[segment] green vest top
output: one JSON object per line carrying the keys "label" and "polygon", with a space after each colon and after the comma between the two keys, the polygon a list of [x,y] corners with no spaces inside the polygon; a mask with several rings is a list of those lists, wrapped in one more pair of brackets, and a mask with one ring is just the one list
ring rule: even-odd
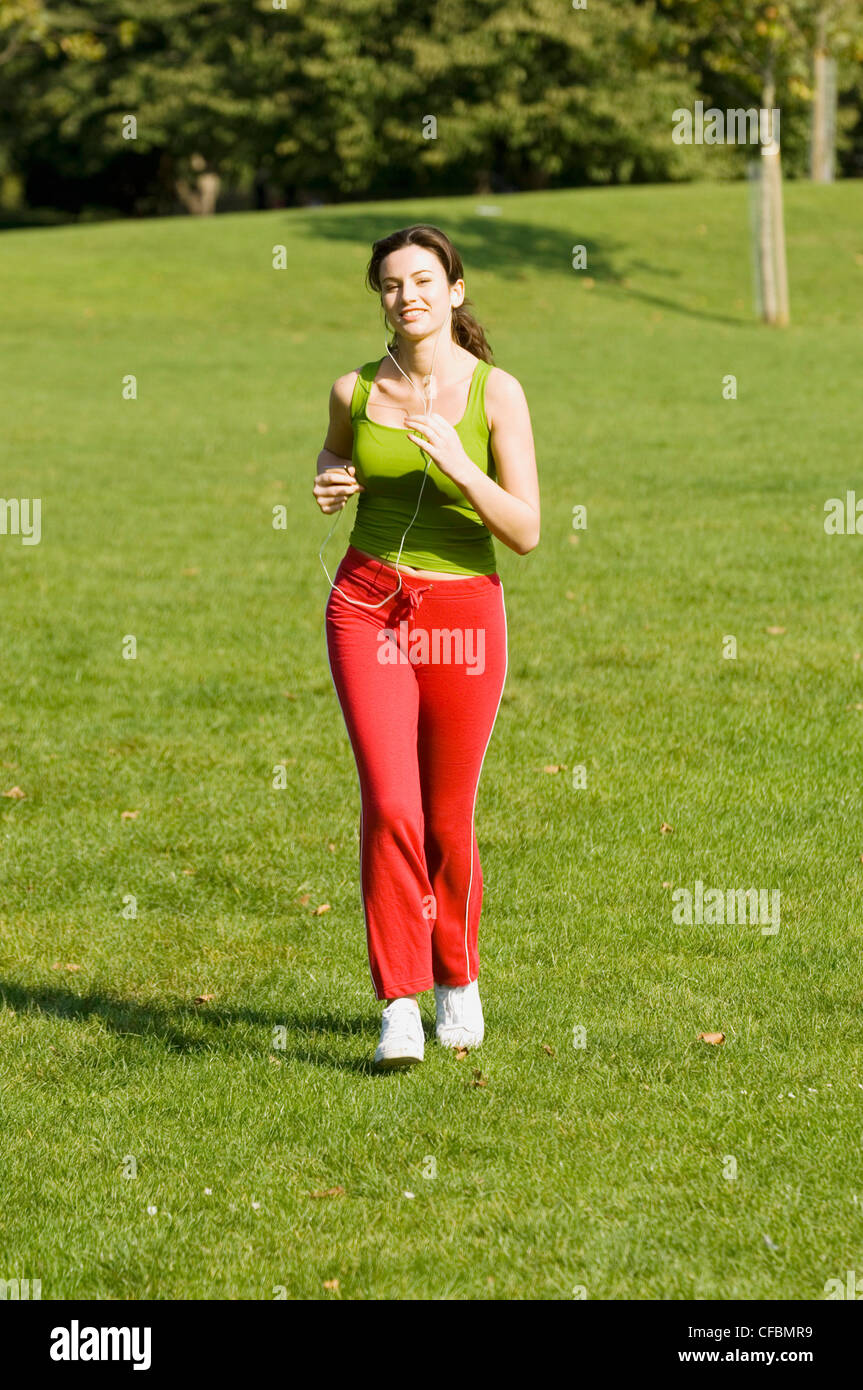
{"label": "green vest top", "polygon": [[[400,561],[413,568],[477,575],[496,573],[497,567],[492,535],[458,486],[431,461],[417,511],[426,459],[405,428],[385,426],[368,418],[366,407],[371,385],[384,358],[361,367],[350,402],[353,433],[352,459],[358,480],[366,490],[357,494],[357,512],[348,543],[391,564],[396,564],[402,536],[408,526]],[[472,376],[465,413],[455,428],[466,453],[482,471],[495,480],[495,468],[484,404],[485,386],[491,365],[479,359]]]}

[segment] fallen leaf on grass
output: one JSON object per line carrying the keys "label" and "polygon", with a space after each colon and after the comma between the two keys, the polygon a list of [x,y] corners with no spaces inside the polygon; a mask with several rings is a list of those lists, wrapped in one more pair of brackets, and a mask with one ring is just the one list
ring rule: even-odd
{"label": "fallen leaf on grass", "polygon": [[193,876],[196,872],[196,870],[192,868],[185,868],[182,870],[182,874],[188,876]]}
{"label": "fallen leaf on grass", "polygon": [[295,700],[298,698],[296,694],[287,690],[282,692],[284,698],[291,700]]}
{"label": "fallen leaf on grass", "polygon": [[336,842],[329,842],[327,847],[330,852],[334,853],[337,851],[337,847]]}
{"label": "fallen leaf on grass", "polygon": [[488,1078],[484,1076],[480,1070],[475,1070],[473,1074],[473,1080],[469,1084],[473,1087],[485,1087],[488,1083]]}
{"label": "fallen leaf on grass", "polygon": [[324,1281],[323,1286],[324,1289],[330,1291],[338,1291],[340,1287],[339,1279],[335,1278],[330,1280]]}
{"label": "fallen leaf on grass", "polygon": [[664,888],[670,888],[674,885],[669,881],[663,881],[661,886]]}
{"label": "fallen leaf on grass", "polygon": [[55,970],[64,969],[71,972],[78,972],[81,968],[80,964],[56,962],[50,967]]}
{"label": "fallen leaf on grass", "polygon": [[197,1004],[202,1004],[210,1002],[216,997],[211,993],[209,994],[203,994],[196,996],[194,1002]]}
{"label": "fallen leaf on grass", "polygon": [[325,903],[318,906],[314,911],[314,915],[320,916],[331,910],[331,906],[329,903]]}
{"label": "fallen leaf on grass", "polygon": [[555,774],[564,769],[565,765],[545,765],[542,770],[545,774]]}
{"label": "fallen leaf on grass", "polygon": [[770,626],[766,628],[766,632],[771,635],[782,635],[786,633],[786,628],[781,626]]}
{"label": "fallen leaf on grass", "polygon": [[663,821],[660,828],[660,833],[673,833],[673,827],[669,824],[667,822]]}
{"label": "fallen leaf on grass", "polygon": [[26,793],[18,786],[13,786],[11,789],[1,794],[5,797],[17,800],[24,799],[26,798]]}
{"label": "fallen leaf on grass", "polygon": [[193,577],[200,574],[200,567],[187,567],[182,570],[182,575],[185,577]]}
{"label": "fallen leaf on grass", "polygon": [[307,905],[310,900],[310,893],[304,893],[299,899],[299,905],[303,906]]}
{"label": "fallen leaf on grass", "polygon": [[555,1050],[551,1046],[547,1044],[543,1044],[542,1047],[544,1052],[548,1055],[552,1057],[556,1055]]}
{"label": "fallen leaf on grass", "polygon": [[469,1049],[460,1045],[454,1049],[454,1051],[456,1060],[460,1061],[465,1059],[469,1054]]}
{"label": "fallen leaf on grass", "polygon": [[139,814],[139,810],[125,810],[121,812],[121,820],[128,820],[137,818]]}
{"label": "fallen leaf on grass", "polygon": [[724,1044],[725,1039],[724,1033],[719,1032],[705,1033],[703,1032],[698,1034],[698,1039],[706,1043],[714,1045]]}
{"label": "fallen leaf on grass", "polygon": [[331,1188],[323,1190],[312,1191],[307,1194],[311,1198],[321,1198],[338,1197],[346,1194],[343,1186],[336,1186]]}

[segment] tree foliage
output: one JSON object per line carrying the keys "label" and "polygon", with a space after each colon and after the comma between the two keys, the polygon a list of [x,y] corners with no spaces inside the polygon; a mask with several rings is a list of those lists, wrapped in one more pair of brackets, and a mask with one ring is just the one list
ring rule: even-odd
{"label": "tree foliage", "polygon": [[670,138],[672,112],[704,95],[724,106],[764,92],[764,72],[771,70],[783,112],[783,142],[802,166],[817,10],[829,6],[831,36],[844,65],[843,80],[855,91],[863,57],[863,21],[858,0],[775,0],[588,0],[582,9],[572,0],[131,0],[72,0],[55,9],[44,0],[0,0],[0,177],[24,179],[30,202],[101,203],[136,212],[164,211],[175,205],[177,190],[207,174],[218,175],[225,190],[266,184],[283,201],[559,186],[688,177],[693,168]]}

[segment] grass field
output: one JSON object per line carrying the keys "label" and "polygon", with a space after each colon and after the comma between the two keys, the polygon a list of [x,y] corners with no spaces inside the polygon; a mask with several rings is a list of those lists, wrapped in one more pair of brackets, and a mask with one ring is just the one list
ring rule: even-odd
{"label": "grass field", "polygon": [[[785,187],[793,325],[782,333],[753,318],[745,185],[646,187],[501,197],[490,217],[470,198],[17,231],[2,235],[3,496],[42,498],[41,543],[1,535],[0,775],[2,843],[0,870],[0,1278],[41,1278],[43,1298],[543,1298],[638,1299],[823,1298],[825,1280],[863,1269],[861,863],[862,538],[824,534],[823,503],[856,487],[861,497],[863,258],[861,186]],[[497,547],[509,618],[509,675],[476,806],[486,889],[480,944],[487,1042],[461,1063],[428,1040],[425,1065],[403,1075],[371,1072],[380,1011],[369,984],[359,887],[356,770],[326,662],[319,544],[328,527],[310,493],[333,377],[383,353],[380,307],[361,283],[372,238],[424,218],[453,235],[498,363],[522,381],[532,410],[543,498],[543,539],[527,558]],[[780,889],[782,926],[675,924],[669,886]],[[327,548],[331,574],[346,546],[353,502]],[[588,246],[588,271],[570,268],[577,243]],[[588,506],[587,530],[572,531],[574,505]],[[274,245],[287,246],[288,270],[272,269]],[[271,525],[277,504],[288,507],[288,530]]]}

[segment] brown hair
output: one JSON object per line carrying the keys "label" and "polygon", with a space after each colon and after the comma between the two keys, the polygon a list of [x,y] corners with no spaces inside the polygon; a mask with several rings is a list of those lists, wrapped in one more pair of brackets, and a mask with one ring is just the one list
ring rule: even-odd
{"label": "brown hair", "polygon": [[[464,277],[463,263],[454,245],[442,230],[430,224],[416,224],[396,231],[374,242],[365,280],[369,288],[380,294],[380,267],[384,259],[392,252],[408,245],[419,245],[433,252],[442,264],[450,285]],[[472,302],[466,298],[461,305],[452,307],[453,340],[482,360],[491,363],[494,359],[482,327],[467,307]],[[390,343],[391,348],[397,344],[395,334]]]}

